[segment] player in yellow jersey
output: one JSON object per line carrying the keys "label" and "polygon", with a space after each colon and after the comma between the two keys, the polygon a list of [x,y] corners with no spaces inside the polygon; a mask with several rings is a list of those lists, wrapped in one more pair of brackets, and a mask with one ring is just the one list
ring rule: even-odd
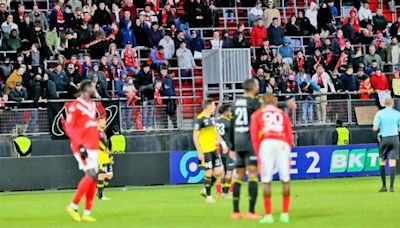
{"label": "player in yellow jersey", "polygon": [[99,131],[101,135],[101,139],[99,143],[98,157],[99,161],[99,170],[97,182],[97,189],[98,187],[97,197],[101,200],[111,200],[103,195],[104,188],[108,186],[110,181],[113,177],[113,170],[112,166],[113,162],[112,157],[107,145],[107,138],[105,133],[106,125],[106,121],[103,117],[99,117],[101,118],[98,118],[98,125]]}
{"label": "player in yellow jersey", "polygon": [[222,171],[222,164],[220,156],[216,152],[216,147],[217,143],[221,141],[216,131],[215,125],[215,121],[213,115],[215,114],[216,106],[214,102],[210,99],[205,99],[203,102],[203,110],[197,117],[195,121],[193,133],[193,138],[194,144],[198,153],[198,158],[201,163],[205,169],[205,177],[204,181],[205,185],[206,202],[211,203],[215,203],[215,199],[211,195],[211,190],[213,183],[212,179],[213,175],[217,178],[221,175]]}

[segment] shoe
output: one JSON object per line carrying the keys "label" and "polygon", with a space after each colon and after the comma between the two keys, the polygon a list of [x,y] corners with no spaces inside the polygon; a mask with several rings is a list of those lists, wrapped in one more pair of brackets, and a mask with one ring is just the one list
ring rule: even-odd
{"label": "shoe", "polygon": [[240,219],[244,218],[243,217],[241,213],[239,212],[233,212],[230,217],[231,217],[231,219],[235,220]]}
{"label": "shoe", "polygon": [[289,223],[289,214],[287,213],[283,213],[285,214],[281,214],[280,218],[280,222],[285,223]]}
{"label": "shoe", "polygon": [[204,187],[200,192],[200,194],[201,196],[206,198],[207,197],[206,190]]}
{"label": "shoe", "polygon": [[105,201],[110,201],[111,199],[105,196],[101,196],[103,197],[99,198],[100,200]]}
{"label": "shoe", "polygon": [[67,206],[66,209],[66,211],[74,221],[79,222],[81,222],[81,218],[78,212],[69,206]]}
{"label": "shoe", "polygon": [[209,203],[216,203],[215,199],[211,196],[207,196],[206,198],[206,202]]}
{"label": "shoe", "polygon": [[386,187],[384,186],[378,191],[381,192],[387,192],[388,191]]}
{"label": "shoe", "polygon": [[261,218],[261,215],[260,215],[256,213],[248,212],[250,213],[247,213],[244,217],[244,219],[255,220],[257,220]]}
{"label": "shoe", "polygon": [[262,217],[259,221],[260,224],[270,224],[274,223],[274,219],[272,215],[266,215]]}
{"label": "shoe", "polygon": [[89,215],[84,216],[86,215],[82,216],[82,221],[87,222],[94,222],[97,220],[95,218]]}
{"label": "shoe", "polygon": [[391,186],[389,191],[391,192],[395,192],[394,188],[392,187]]}
{"label": "shoe", "polygon": [[222,194],[222,198],[225,200],[228,200],[232,199],[232,194],[227,193],[223,193],[225,194]]}

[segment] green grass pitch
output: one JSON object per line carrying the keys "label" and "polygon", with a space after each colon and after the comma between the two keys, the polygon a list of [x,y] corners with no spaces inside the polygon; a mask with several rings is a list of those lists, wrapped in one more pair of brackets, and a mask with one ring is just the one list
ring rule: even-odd
{"label": "green grass pitch", "polygon": [[[346,227],[398,227],[400,208],[400,191],[393,193],[378,193],[380,182],[379,177],[369,177],[365,178],[349,178],[323,179],[292,181],[291,221],[289,225],[276,223],[272,225],[261,225],[256,221],[243,220],[239,221],[230,221],[229,216],[231,209],[231,200],[218,199],[216,204],[206,204],[199,194],[202,185],[167,186],[151,187],[132,187],[125,190],[119,188],[107,189],[105,193],[112,201],[95,201],[93,215],[97,218],[97,222],[92,224],[82,223],[76,223],[69,218],[64,210],[73,196],[73,191],[48,191],[5,193],[0,194],[0,227],[108,227],[155,227],[160,228],[171,227],[204,227],[208,228],[223,227],[260,227],[264,226],[283,227],[333,227],[337,228]],[[274,182],[273,189],[273,209],[276,221],[280,212],[281,194],[280,182]],[[246,211],[248,203],[247,196],[247,186],[243,186],[241,210]],[[261,188],[258,200],[258,212],[263,212]]]}

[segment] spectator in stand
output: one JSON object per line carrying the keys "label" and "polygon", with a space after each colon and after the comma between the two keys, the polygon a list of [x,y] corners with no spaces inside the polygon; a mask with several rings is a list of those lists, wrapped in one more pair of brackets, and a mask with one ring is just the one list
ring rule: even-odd
{"label": "spectator in stand", "polygon": [[88,12],[91,16],[93,16],[97,8],[97,5],[95,4],[93,4],[92,0],[86,0],[86,4],[83,6],[83,10],[84,12]]}
{"label": "spectator in stand", "polygon": [[283,81],[282,86],[281,85],[282,89],[281,88],[282,93],[296,94],[299,93],[299,85],[298,85],[296,80],[295,79],[295,72],[291,72],[285,81]]}
{"label": "spectator in stand", "polygon": [[290,45],[290,39],[286,37],[283,37],[282,40],[282,44],[278,49],[278,54],[279,52],[282,56],[284,64],[285,63],[287,63],[291,65],[293,64],[293,50],[291,46]]}
{"label": "spectator in stand", "polygon": [[322,57],[323,59],[323,63],[324,69],[328,70],[329,71],[333,71],[336,66],[337,61],[336,57],[333,52],[332,52],[330,48],[326,48],[325,52],[324,52]]}
{"label": "spectator in stand", "polygon": [[366,27],[366,29],[362,29],[361,31],[360,40],[361,44],[367,44],[367,45],[372,43],[374,38],[373,30],[373,26],[371,24],[367,24]]}
{"label": "spectator in stand", "polygon": [[205,49],[204,42],[204,40],[198,35],[198,31],[192,30],[191,35],[192,39],[189,41],[188,46],[188,47],[191,51],[195,58],[198,56],[201,56],[201,51]]}
{"label": "spectator in stand", "polygon": [[334,18],[338,17],[339,16],[339,12],[333,0],[327,0],[326,2],[328,5],[330,10],[333,17]]}
{"label": "spectator in stand", "polygon": [[234,32],[233,37],[233,42],[236,42],[238,38],[239,33],[245,33],[246,31],[245,32],[246,28],[245,25],[243,23],[239,23],[237,26],[237,30]]}
{"label": "spectator in stand", "polygon": [[[346,92],[353,92],[358,91],[359,87],[359,84],[356,77],[353,73],[354,73],[352,65],[347,65],[345,73],[343,73],[340,77],[341,82],[342,80],[343,86],[343,90]],[[355,98],[355,95],[351,97]]]}
{"label": "spectator in stand", "polygon": [[136,75],[139,71],[139,64],[138,62],[136,49],[132,47],[132,44],[129,40],[126,44],[125,48],[122,50],[121,54],[123,63],[127,71],[133,73],[131,74]]}
{"label": "spectator in stand", "polygon": [[344,73],[346,70],[348,66],[352,64],[351,58],[348,51],[346,50],[344,50],[340,55],[335,67],[335,71],[336,70],[340,73]]}
{"label": "spectator in stand", "polygon": [[110,85],[109,88],[111,88],[111,82],[113,79],[111,69],[111,67],[107,59],[107,57],[103,56],[100,60],[99,69],[101,72],[102,70],[106,78]]}
{"label": "spectator in stand", "polygon": [[364,57],[364,65],[367,67],[369,67],[371,64],[374,59],[377,63],[379,68],[381,69],[383,67],[383,63],[380,56],[376,53],[376,49],[374,45],[370,45],[372,46],[369,46],[369,54],[366,54]]}
{"label": "spectator in stand", "polygon": [[400,16],[399,16],[396,21],[394,21],[391,25],[390,30],[389,28],[389,33],[391,37],[397,37],[398,40],[400,37]]}
{"label": "spectator in stand", "polygon": [[365,27],[367,24],[371,24],[372,22],[372,13],[370,9],[369,8],[369,2],[367,1],[365,2],[364,2],[363,6],[361,6],[358,12],[358,17],[360,21],[360,25],[361,27]]}
{"label": "spectator in stand", "polygon": [[76,70],[75,65],[71,63],[71,64],[68,65],[66,75],[69,79],[70,92],[68,97],[71,98],[77,97],[77,96],[79,93],[79,87],[80,83],[82,80],[82,78],[78,71]]}
{"label": "spectator in stand", "polygon": [[143,16],[143,19],[146,24],[150,27],[153,22],[157,22],[158,24],[158,19],[157,15],[152,9],[153,4],[150,2],[146,2],[144,6],[144,11],[140,12],[140,15]]}
{"label": "spectator in stand", "polygon": [[20,24],[24,22],[25,14],[25,6],[23,3],[19,3],[17,9],[14,13],[14,19],[15,23],[19,26]]}
{"label": "spectator in stand", "polygon": [[26,72],[26,65],[22,64],[20,64],[18,68],[14,70],[12,74],[7,78],[5,92],[8,95],[12,89],[14,89],[16,85],[19,81],[21,84],[23,80],[23,76]]}
{"label": "spectator in stand", "polygon": [[263,24],[263,23],[262,19],[258,19],[256,25],[252,28],[251,33],[251,46],[261,46],[264,38],[267,38],[267,32],[266,28]]}
{"label": "spectator in stand", "polygon": [[309,7],[310,8],[306,10],[305,15],[309,20],[311,24],[316,29],[318,26],[317,18],[318,10],[317,11],[318,6],[315,2],[311,2]]}
{"label": "spectator in stand", "polygon": [[312,87],[310,82],[304,81],[300,84],[300,90],[302,94],[300,97],[301,102],[302,100],[301,106],[302,112],[302,116],[301,120],[303,124],[310,124],[314,123],[314,107],[313,109],[314,104],[315,96],[313,95],[314,91]]}
{"label": "spectator in stand", "polygon": [[71,31],[73,32],[67,32],[65,35],[65,39],[64,54],[68,59],[72,57],[70,56],[76,55],[79,53],[80,47],[79,47],[80,45],[78,39],[78,35],[76,31]]}
{"label": "spectator in stand", "polygon": [[374,91],[373,87],[372,89],[372,84],[371,84],[369,76],[365,75],[361,78],[361,80],[359,88],[359,99],[370,99],[370,96]]}
{"label": "spectator in stand", "polygon": [[292,17],[291,15],[290,21],[286,24],[285,29],[285,35],[290,36],[300,36],[301,34],[300,26],[296,16],[294,14]]}
{"label": "spectator in stand", "polygon": [[389,83],[387,77],[383,74],[379,68],[377,68],[372,74],[371,79],[371,83],[376,92],[378,96],[378,97],[380,108],[384,107],[384,102],[386,98],[391,96],[390,94],[389,87]]}
{"label": "spectator in stand", "polygon": [[29,42],[30,36],[33,31],[34,26],[30,19],[30,18],[28,14],[26,14],[23,22],[19,24],[20,36],[21,40],[24,44],[24,48],[29,47],[30,41]]}
{"label": "spectator in stand", "polygon": [[158,46],[158,47],[151,50],[147,63],[150,64],[153,69],[160,69],[161,65],[166,65],[166,67],[169,63],[168,60],[166,60],[164,53],[164,49],[162,46]]}
{"label": "spectator in stand", "polygon": [[234,47],[237,48],[250,48],[250,44],[249,43],[244,36],[244,34],[239,32],[238,37],[235,41],[234,39]]}
{"label": "spectator in stand", "polygon": [[102,27],[107,27],[111,25],[111,19],[109,10],[106,9],[106,5],[104,2],[100,1],[98,4],[99,8],[96,9],[93,15],[93,23],[97,23]]}
{"label": "spectator in stand", "polygon": [[14,23],[13,15],[8,15],[6,21],[2,23],[1,27],[1,31],[2,31],[6,39],[7,38],[10,36],[12,30],[17,30],[15,31],[19,32],[18,25]]}
{"label": "spectator in stand", "polygon": [[323,45],[323,42],[321,38],[319,33],[315,33],[311,39],[310,40],[308,46],[308,54],[310,55],[314,53],[316,49],[322,49]]}
{"label": "spectator in stand", "polygon": [[256,56],[257,60],[260,60],[261,56],[267,56],[266,60],[270,62],[274,59],[274,56],[272,51],[270,47],[268,38],[264,38],[262,42],[262,44],[260,48],[256,50]]}
{"label": "spectator in stand", "polygon": [[2,2],[0,4],[0,24],[1,24],[6,21],[9,14],[6,9],[6,5]]}
{"label": "spectator in stand", "polygon": [[263,15],[262,5],[261,1],[258,0],[253,8],[250,9],[248,17],[249,21],[249,25],[253,27],[257,20],[257,19],[261,18]]}
{"label": "spectator in stand", "polygon": [[378,30],[382,31],[385,31],[388,24],[388,23],[385,17],[381,8],[378,8],[376,11],[376,15],[372,17],[372,21],[374,29],[377,33]]}
{"label": "spectator in stand", "polygon": [[82,9],[82,1],[80,0],[69,0],[67,3],[67,5],[71,6],[72,11],[75,13],[76,13],[76,9]]}
{"label": "spectator in stand", "polygon": [[149,42],[147,32],[148,29],[146,29],[143,27],[141,25],[140,19],[136,19],[135,22],[135,24],[132,29],[133,29],[136,39],[138,47],[139,46],[147,47],[149,46]]}
{"label": "spectator in stand", "polygon": [[49,53],[48,57],[50,57],[54,59],[56,54],[57,54],[60,46],[60,40],[58,36],[57,28],[55,27],[51,27],[49,31],[45,33],[45,40],[48,51],[49,49]]}
{"label": "spectator in stand", "polygon": [[176,14],[174,10],[170,8],[172,7],[171,6],[168,1],[164,6],[164,7],[161,13],[161,17],[162,21],[161,26],[165,27],[169,27],[171,24],[175,24]]}
{"label": "spectator in stand", "polygon": [[400,46],[398,42],[398,38],[395,36],[394,35],[391,39],[391,43],[388,45],[387,50],[387,63],[392,65],[393,66],[398,66],[400,58]]}
{"label": "spectator in stand", "polygon": [[[4,80],[2,81],[6,81],[10,74],[11,74],[13,70],[13,66],[10,62],[10,57],[6,56],[4,59],[4,62],[0,65],[1,75],[0,77]],[[0,84],[1,86],[1,82]],[[1,92],[1,88],[0,90]]]}
{"label": "spectator in stand", "polygon": [[117,45],[115,43],[111,43],[110,45],[107,53],[105,53],[105,55],[107,58],[108,62],[110,62],[111,63],[113,58],[116,57],[120,62],[122,59],[120,53],[117,48]]}
{"label": "spectator in stand", "polygon": [[92,78],[91,79],[93,85],[95,86],[96,90],[96,95],[95,97],[99,99],[102,98],[111,98],[111,97],[103,83],[101,83],[97,74],[94,74]]}
{"label": "spectator in stand", "polygon": [[352,18],[350,18],[347,23],[342,26],[342,29],[344,38],[350,40],[352,42],[354,42],[356,37],[355,31],[355,27],[351,24],[354,24]]}
{"label": "spectator in stand", "polygon": [[[174,129],[177,128],[176,109],[176,100],[172,97],[176,96],[174,85],[172,77],[168,74],[168,71],[166,67],[162,67],[160,71],[160,76],[159,76],[155,79],[162,82],[162,87],[160,92],[162,97],[163,97],[163,104],[166,105],[166,112],[170,119],[172,123]],[[165,118],[163,122],[165,124],[165,128],[168,128],[168,124],[167,116],[165,116]]]}
{"label": "spectator in stand", "polygon": [[125,4],[123,4],[122,9],[122,11],[129,11],[131,16],[130,18],[133,22],[137,17],[137,8],[133,2],[133,0],[124,0]]}
{"label": "spectator in stand", "polygon": [[153,77],[152,73],[148,64],[143,64],[140,72],[139,73],[137,78],[137,82],[139,89],[141,97],[142,105],[144,106],[143,109],[142,121],[144,129],[151,129],[153,126],[154,122],[153,117],[154,119],[154,88]]}
{"label": "spectator in stand", "polygon": [[13,29],[12,31],[11,29],[11,34],[10,34],[8,39],[7,40],[7,50],[9,50],[16,51],[20,49],[22,45],[21,40],[17,31],[18,30]]}
{"label": "spectator in stand", "polygon": [[265,74],[263,69],[259,67],[255,75],[253,76],[256,81],[258,81],[259,87],[259,94],[265,94],[266,92],[266,88],[268,81]]}
{"label": "spectator in stand", "polygon": [[309,19],[310,18],[305,17],[305,14],[303,10],[299,10],[298,13],[298,18],[301,34],[302,35],[310,36],[311,35],[316,33],[316,29],[311,23]]}
{"label": "spectator in stand", "polygon": [[276,77],[270,77],[269,79],[266,87],[266,91],[267,93],[278,94],[280,93],[280,90],[275,78]]}
{"label": "spectator in stand", "polygon": [[69,7],[69,5],[65,7],[64,15],[65,23],[66,30],[74,28],[78,22],[77,21],[75,15],[72,10],[70,5]]}
{"label": "spectator in stand", "polygon": [[164,36],[160,41],[158,45],[163,47],[164,49],[165,58],[168,60],[172,59],[175,53],[175,43],[173,39],[171,38],[171,34],[170,32],[166,32]]}
{"label": "spectator in stand", "polygon": [[111,75],[112,75],[114,81],[120,80],[119,79],[122,75],[124,72],[126,75],[126,69],[122,63],[122,61],[116,56],[114,56],[111,61],[111,65],[110,67],[111,71]]}
{"label": "spectator in stand", "polygon": [[375,38],[372,43],[375,47],[376,48],[378,48],[382,42],[386,44],[386,45],[389,44],[389,40],[385,37],[384,36],[384,35],[381,30],[377,30],[379,31],[376,31],[376,35]]}
{"label": "spectator in stand", "polygon": [[271,45],[278,46],[282,44],[282,40],[284,36],[284,33],[282,28],[279,23],[278,18],[273,18],[271,25],[268,27],[267,32],[269,40]]}
{"label": "spectator in stand", "polygon": [[233,40],[230,36],[228,30],[224,30],[223,33],[222,40],[221,38],[222,42],[222,48],[233,48],[234,46]]}
{"label": "spectator in stand", "polygon": [[100,64],[96,63],[94,64],[92,69],[87,76],[88,79],[92,79],[93,77],[97,77],[99,82],[101,83],[103,87],[107,90],[108,86],[107,83],[107,79],[103,71],[100,70]]}
{"label": "spectator in stand", "polygon": [[87,53],[83,55],[84,60],[82,66],[82,76],[83,78],[87,78],[87,76],[92,69],[93,67],[92,59],[90,54]]}
{"label": "spectator in stand", "polygon": [[295,72],[299,72],[301,70],[306,68],[305,59],[305,58],[302,51],[298,51],[296,55],[296,57],[293,64],[293,69]]}
{"label": "spectator in stand", "polygon": [[219,31],[214,31],[213,34],[213,39],[211,41],[211,49],[217,49],[222,48],[223,42],[220,37],[220,35]]}
{"label": "spectator in stand", "polygon": [[159,29],[159,26],[157,22],[153,22],[151,28],[148,33],[149,39],[149,43],[150,47],[156,47],[159,43],[162,38],[163,38],[163,34],[162,30]]}
{"label": "spectator in stand", "polygon": [[30,17],[33,24],[38,23],[40,23],[42,30],[45,31],[49,30],[49,21],[44,13],[40,12],[39,6],[38,5],[34,5],[31,12],[30,11],[29,17]]}
{"label": "spectator in stand", "polygon": [[355,33],[359,33],[360,31],[360,21],[357,15],[357,10],[356,8],[352,8],[349,13],[349,16],[343,21],[342,25],[350,24],[353,28]]}
{"label": "spectator in stand", "polygon": [[[131,20],[131,15],[129,11],[123,11],[123,15],[121,19],[120,20],[120,24],[122,23],[126,23],[133,20]],[[150,24],[149,27],[151,26]]]}
{"label": "spectator in stand", "polygon": [[115,22],[119,24],[121,20],[123,12],[122,12],[117,3],[113,2],[115,3],[112,3],[110,15],[112,23],[113,22]]}
{"label": "spectator in stand", "polygon": [[15,85],[15,87],[11,90],[9,95],[8,97],[9,101],[21,102],[27,100],[28,98],[28,94],[26,88],[23,87],[21,82],[17,82]]}
{"label": "spectator in stand", "polygon": [[[342,81],[340,79],[339,75],[340,75],[338,71],[336,70],[335,70],[330,74],[331,76],[331,80],[337,93],[342,93],[344,88]],[[342,99],[342,95],[338,94],[335,94],[328,96],[328,100],[329,99],[337,100]],[[348,98],[347,96],[346,98]]]}
{"label": "spectator in stand", "polygon": [[64,13],[62,10],[60,5],[59,4],[55,4],[53,9],[51,11],[49,18],[50,18],[49,23],[50,27],[54,28],[54,27],[58,30],[56,31],[61,31],[65,30],[65,22]]}
{"label": "spectator in stand", "polygon": [[391,87],[393,92],[394,98],[397,98],[395,104],[397,110],[400,110],[400,103],[398,99],[399,97],[400,99],[400,75],[398,70],[394,70],[393,73],[393,79],[391,81]]}
{"label": "spectator in stand", "polygon": [[[387,46],[385,42],[381,42],[379,45],[379,47],[378,47],[376,52],[381,58],[382,62],[387,62]],[[386,71],[386,66],[385,69]]]}
{"label": "spectator in stand", "polygon": [[312,81],[318,85],[320,87],[319,94],[316,98],[316,101],[320,103],[317,104],[317,116],[318,120],[322,123],[326,123],[326,117],[327,95],[322,95],[325,94],[329,91],[328,88],[330,89],[330,92],[336,92],[336,91],[330,77],[328,73],[326,73],[322,65],[320,64],[319,64],[316,69],[316,73],[312,76]]}
{"label": "spectator in stand", "polygon": [[180,69],[181,75],[181,77],[192,77],[193,73],[193,71],[192,73],[193,68],[197,68],[193,55],[190,50],[185,46],[187,46],[185,42],[183,42],[180,44],[180,48],[176,51],[176,55],[178,59],[178,66],[181,70]]}
{"label": "spectator in stand", "polygon": [[125,95],[127,98],[126,105],[127,107],[131,107],[135,106],[136,101],[140,98],[137,95],[138,91],[134,85],[134,80],[132,77],[128,77],[125,82],[123,86],[123,91]]}
{"label": "spectator in stand", "polygon": [[333,23],[334,21],[334,17],[333,17],[330,9],[327,4],[328,3],[322,2],[318,11],[317,15],[317,19],[318,31],[327,30],[328,30],[332,33],[336,30],[334,27]]}
{"label": "spectator in stand", "polygon": [[49,75],[51,80],[56,84],[56,90],[59,92],[69,91],[69,86],[70,80],[69,78],[66,74],[64,70],[62,65],[59,64],[51,71]]}
{"label": "spectator in stand", "polygon": [[264,12],[263,15],[265,23],[265,26],[268,27],[270,26],[274,18],[277,18],[278,20],[278,24],[281,25],[281,18],[279,10],[274,7],[274,0],[268,0],[267,8]]}
{"label": "spectator in stand", "polygon": [[[180,43],[185,42],[186,42],[185,38],[185,34],[184,31],[179,31],[176,33],[176,37],[174,39],[175,46],[175,50],[176,50],[180,47]],[[171,36],[172,38],[172,35]]]}
{"label": "spectator in stand", "polygon": [[132,28],[131,30],[132,23],[133,22],[129,21],[126,23],[125,21],[121,23],[121,25],[122,29],[120,30],[121,42],[121,47],[124,48],[128,42],[132,44],[135,48],[137,45],[135,33]]}
{"label": "spectator in stand", "polygon": [[[116,86],[117,94],[119,98],[123,98],[126,97],[125,93],[123,91],[123,85],[125,84],[127,77],[127,73],[123,71],[121,71],[121,75],[118,79],[117,81],[116,79]],[[125,103],[123,102],[121,102],[121,105],[125,105]]]}
{"label": "spectator in stand", "polygon": [[301,85],[304,81],[305,82],[309,83],[313,91],[318,91],[320,90],[320,86],[317,85],[317,83],[313,82],[309,74],[306,73],[305,69],[301,69],[297,74],[295,77],[295,79],[298,86],[299,84],[299,89],[301,92]]}

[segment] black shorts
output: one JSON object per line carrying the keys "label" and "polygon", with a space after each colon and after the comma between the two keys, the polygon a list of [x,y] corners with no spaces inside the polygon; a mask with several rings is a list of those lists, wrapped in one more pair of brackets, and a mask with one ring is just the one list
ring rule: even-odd
{"label": "black shorts", "polygon": [[398,136],[390,136],[388,137],[382,137],[380,142],[379,145],[379,155],[381,159],[399,159],[399,140]]}
{"label": "black shorts", "polygon": [[109,164],[103,164],[101,168],[100,166],[99,173],[107,173],[105,174],[109,173],[113,173],[113,169],[112,164],[108,163]]}
{"label": "black shorts", "polygon": [[204,155],[205,159],[205,167],[204,167],[206,170],[211,169],[222,166],[222,163],[220,155],[218,154],[214,151],[214,152],[205,153]]}
{"label": "black shorts", "polygon": [[257,166],[258,164],[257,157],[254,152],[250,151],[238,151],[240,152],[236,152],[236,156],[235,167],[238,168],[244,168],[248,166]]}
{"label": "black shorts", "polygon": [[226,154],[227,155],[222,155],[221,158],[225,174],[228,171],[232,171],[235,167],[235,162],[230,156]]}

